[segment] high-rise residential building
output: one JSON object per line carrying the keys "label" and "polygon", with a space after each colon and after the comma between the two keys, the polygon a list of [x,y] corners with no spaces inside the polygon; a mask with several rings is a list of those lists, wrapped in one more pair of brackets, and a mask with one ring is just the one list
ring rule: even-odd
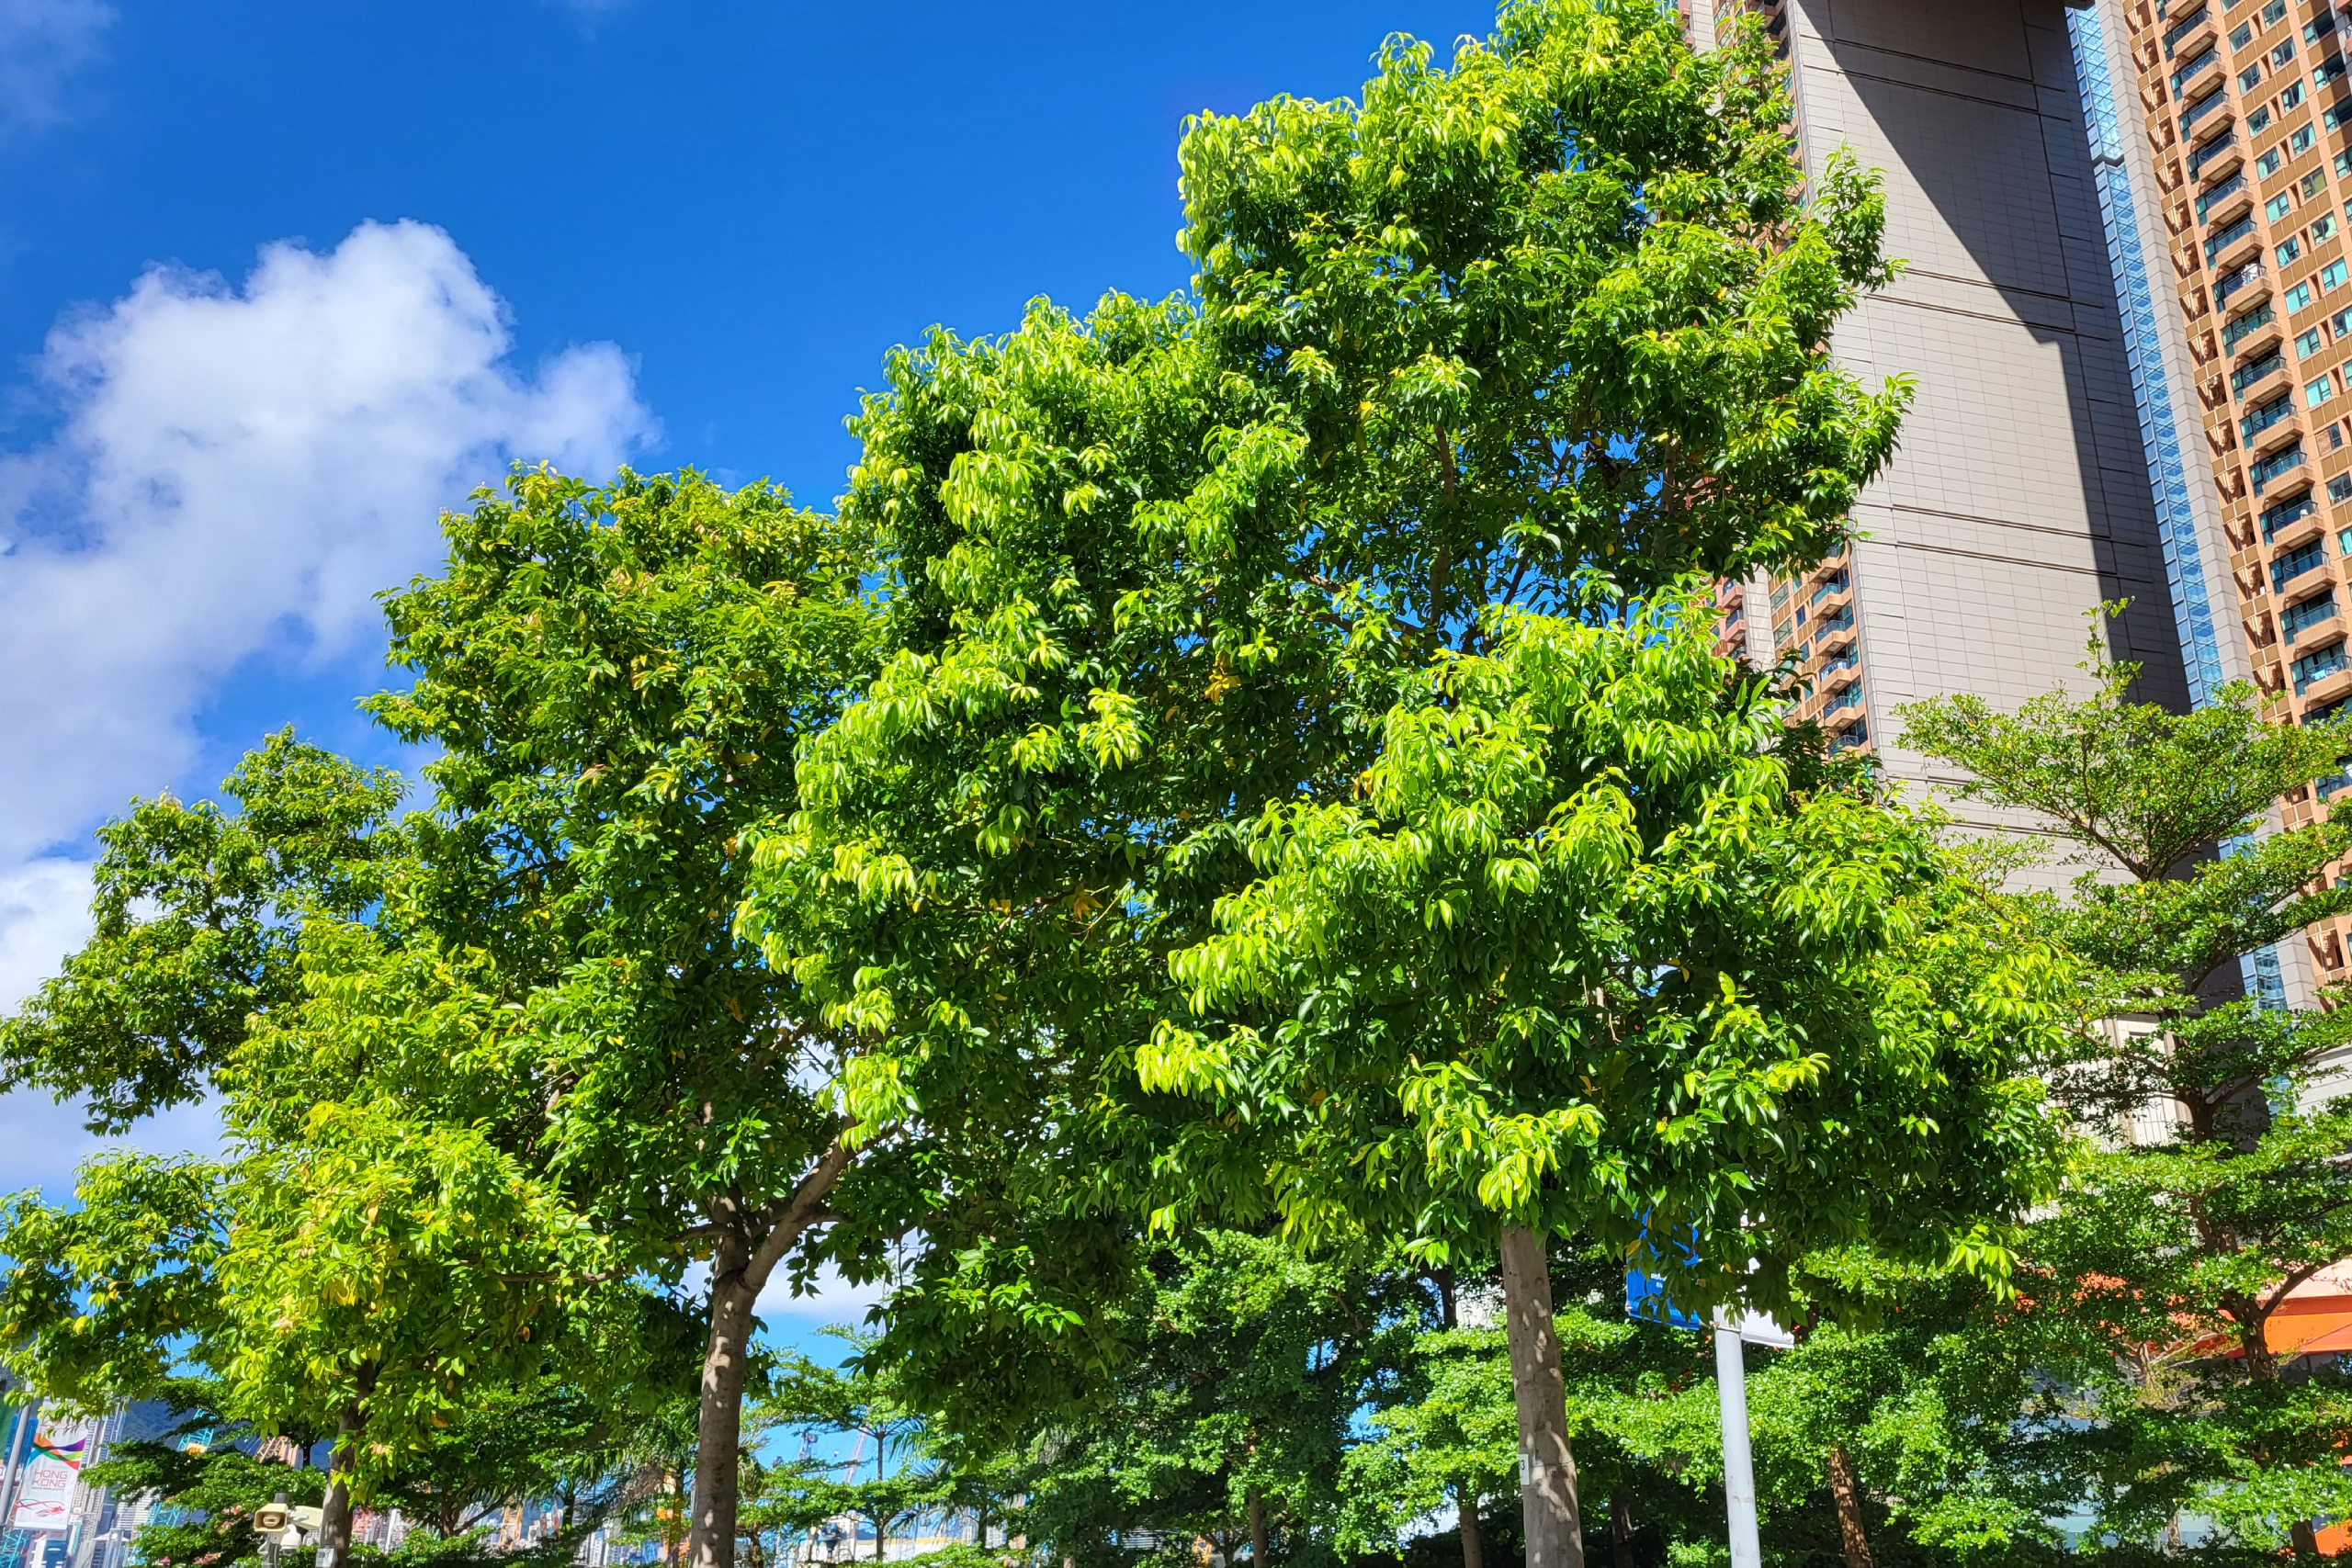
{"label": "high-rise residential building", "polygon": [[[1890,252],[1908,268],[1839,324],[1835,351],[1865,376],[1910,373],[1918,388],[1897,458],[1860,501],[1854,546],[1798,578],[1724,584],[1724,637],[1763,664],[1794,652],[1813,684],[1801,711],[1917,793],[1951,782],[1901,742],[1900,705],[1935,693],[1973,692],[2006,708],[2063,683],[2080,687],[2085,635],[2096,628],[2111,658],[2141,663],[2143,697],[2185,707],[2236,679],[2257,682],[2275,722],[2312,722],[2352,702],[2352,85],[2345,67],[2352,24],[2324,0],[1687,0],[1696,42],[1735,8],[1758,13],[1790,67],[1796,137],[1809,171],[1842,142],[1884,174]],[[2345,974],[2346,931],[2329,925],[2248,968],[2256,993],[2298,999]],[[2352,773],[2281,805],[2281,823],[2309,821]]]}

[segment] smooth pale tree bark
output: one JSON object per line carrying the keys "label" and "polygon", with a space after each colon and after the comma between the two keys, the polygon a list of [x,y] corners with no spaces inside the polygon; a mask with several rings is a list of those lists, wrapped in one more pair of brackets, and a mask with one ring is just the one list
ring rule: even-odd
{"label": "smooth pale tree bark", "polygon": [[1826,1466],[1837,1511],[1845,1568],[1874,1568],[1874,1560],[1865,1529],[1860,1486],[1850,1456],[1841,1444],[1829,1449]]}
{"label": "smooth pale tree bark", "polygon": [[1561,1353],[1555,1328],[1544,1236],[1523,1226],[1506,1224],[1500,1231],[1499,1247],[1509,1352],[1519,1436],[1526,1568],[1584,1568],[1584,1553],[1575,1467],[1567,1438]]}
{"label": "smooth pale tree bark", "polygon": [[811,1227],[828,1218],[824,1201],[854,1155],[838,1136],[797,1187],[788,1202],[749,1216],[733,1198],[720,1198],[714,1206],[710,1323],[700,1384],[696,1450],[685,1557],[691,1568],[732,1568],[736,1542],[742,1394],[749,1371],[750,1341],[756,1301],[775,1268]]}

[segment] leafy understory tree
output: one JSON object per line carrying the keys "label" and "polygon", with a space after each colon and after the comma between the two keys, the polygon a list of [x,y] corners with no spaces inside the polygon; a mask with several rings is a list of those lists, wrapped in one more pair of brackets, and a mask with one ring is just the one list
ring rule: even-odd
{"label": "leafy understory tree", "polygon": [[1544,1238],[1583,1231],[1623,1257],[1646,1257],[1680,1303],[1792,1308],[1791,1271],[1816,1248],[1857,1244],[1998,1272],[2007,1261],[2004,1227],[2053,1185],[2055,1143],[2029,1064],[2056,1057],[2071,1023],[2069,973],[2057,952],[1999,927],[1921,822],[1834,787],[1802,788],[1764,691],[1712,654],[1712,626],[1694,595],[1568,620],[1496,611],[1490,655],[1444,657],[1394,712],[1360,803],[1270,807],[1253,839],[1264,878],[1220,905],[1218,934],[1171,959],[1193,1016],[1165,1020],[1137,1062],[1147,1084],[1195,1097],[1213,1124],[1249,1126],[1267,1201],[1307,1241],[1364,1226],[1439,1262],[1464,1247],[1498,1250],[1521,1449],[1522,1500],[1532,1561],[1578,1560],[1581,1529]]}
{"label": "leafy understory tree", "polygon": [[2056,1211],[2030,1232],[2041,1350],[2071,1383],[2067,1406],[2046,1413],[2052,1450],[2069,1450],[2081,1495],[2097,1498],[2103,1526],[2130,1540],[2160,1536],[2185,1510],[2212,1516],[2253,1547],[2290,1540],[2301,1557],[2317,1551],[2312,1519],[2352,1513],[2352,1481],[2338,1462],[2352,1433],[2352,1390],[2330,1360],[2286,1373],[2271,1339],[2289,1292],[2352,1251],[2352,1100],[2321,1098],[2333,1064],[2352,1039],[2352,1015],[2336,987],[2302,1010],[2239,993],[2240,975],[2311,923],[2352,908],[2352,887],[2324,874],[2352,850],[2352,820],[2324,811],[2303,828],[2265,834],[2263,824],[2280,797],[2300,798],[2341,769],[2352,727],[2267,725],[2253,687],[2233,684],[2188,715],[2131,700],[2136,666],[2110,663],[2093,635],[2085,695],[2054,691],[2007,715],[1966,695],[1917,704],[1905,711],[1907,743],[1967,770],[1964,796],[2035,812],[2072,851],[2079,872],[2067,893],[2034,898],[2044,929],[2104,968],[2108,1028],[2090,1033],[2053,1089],[2097,1146],[2076,1164]]}
{"label": "leafy understory tree", "polygon": [[[116,1124],[209,1087],[220,1093],[227,1146],[218,1156],[169,1159],[121,1152],[85,1161],[69,1207],[19,1193],[0,1213],[9,1269],[0,1297],[11,1364],[44,1394],[91,1408],[152,1393],[188,1371],[214,1381],[224,1415],[264,1428],[328,1433],[334,1445],[322,1542],[338,1562],[347,1551],[351,1504],[491,1388],[541,1377],[565,1347],[594,1337],[598,1292],[567,1290],[604,1276],[601,1247],[501,1134],[499,1111],[511,1101],[513,1023],[467,982],[475,966],[409,940],[405,883],[414,868],[404,833],[389,823],[394,782],[277,736],[245,761],[227,784],[239,813],[149,801],[105,835],[97,935],[10,1025],[4,1042],[14,1073],[63,1092],[87,1085],[90,1065],[61,1069],[61,1044],[122,1043],[125,1077],[97,1087],[94,1118]],[[199,974],[248,1008],[230,1024]]]}

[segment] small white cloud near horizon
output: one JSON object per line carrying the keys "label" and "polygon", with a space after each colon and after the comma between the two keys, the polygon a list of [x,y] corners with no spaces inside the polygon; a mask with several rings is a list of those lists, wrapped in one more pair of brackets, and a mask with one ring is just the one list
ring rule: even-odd
{"label": "small white cloud near horizon", "polygon": [[0,138],[47,127],[69,117],[64,91],[69,78],[98,57],[107,30],[116,19],[115,8],[102,0],[0,0]]}

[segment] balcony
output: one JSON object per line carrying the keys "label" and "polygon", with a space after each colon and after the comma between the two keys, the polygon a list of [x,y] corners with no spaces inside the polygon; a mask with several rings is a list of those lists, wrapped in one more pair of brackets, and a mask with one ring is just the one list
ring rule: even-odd
{"label": "balcony", "polygon": [[2220,334],[2222,353],[2234,353],[2245,340],[2264,327],[2273,324],[2277,319],[2272,302],[2267,297],[2258,305],[2226,322]]}
{"label": "balcony", "polygon": [[2193,180],[2200,177],[2201,173],[2216,160],[2237,148],[2238,142],[2234,127],[2222,134],[2193,149],[2185,159],[2185,166],[2189,178]]}
{"label": "balcony", "polygon": [[2177,47],[2192,32],[2211,21],[2210,4],[2200,4],[2171,26],[2165,32],[2163,39],[2165,58],[2169,60],[2174,57]]}
{"label": "balcony", "polygon": [[[2293,412],[2292,392],[2283,392],[2253,409],[2239,422],[2239,431],[2242,443],[2251,448],[2258,436],[2291,415]],[[2273,364],[2262,374],[2266,377],[2279,367]]]}
{"label": "balcony", "polygon": [[2250,391],[2284,369],[2285,362],[2278,347],[2274,342],[2265,352],[2246,358],[2231,374],[2230,386],[2233,396],[2243,400]]}
{"label": "balcony", "polygon": [[2212,233],[2204,243],[2202,249],[2208,266],[2217,266],[2221,257],[2244,243],[2258,242],[2250,209]]}
{"label": "balcony", "polygon": [[2280,613],[2279,625],[2282,640],[2290,645],[2314,628],[2335,622],[2338,613],[2338,604],[2331,587],[2319,595],[2295,604]]}
{"label": "balcony", "polygon": [[2271,564],[2269,573],[2273,592],[2283,593],[2288,584],[2324,564],[2324,542],[2316,537],[2276,558]]}
{"label": "balcony", "polygon": [[2230,106],[2228,94],[2222,90],[2222,83],[2217,79],[2212,84],[2212,90],[2182,111],[2177,121],[2178,132],[2184,140],[2188,140],[2197,126],[2209,120],[2217,113],[2226,112]]}
{"label": "balcony", "polygon": [[2267,544],[2276,542],[2278,536],[2307,519],[2315,517],[2318,512],[2312,492],[2307,491],[2267,508],[2260,516],[2263,537]]}
{"label": "balcony", "polygon": [[1808,602],[1809,605],[1817,606],[1825,600],[1848,590],[1850,585],[1849,574],[1845,570],[1841,570],[1826,578],[1816,586]]}
{"label": "balcony", "polygon": [[2182,97],[2185,85],[2195,82],[2205,73],[2218,64],[2220,58],[2219,48],[2210,48],[2201,54],[2185,63],[2171,75],[2172,95],[2176,102]]}
{"label": "balcony", "polygon": [[2346,670],[2346,645],[2341,639],[2326,647],[2296,660],[2290,669],[2294,692],[2299,696],[2305,695],[2314,685]]}
{"label": "balcony", "polygon": [[2213,286],[2213,300],[2217,307],[2245,288],[2259,281],[2265,276],[2261,260],[2257,257],[2249,261],[2228,275],[2216,280]]}
{"label": "balcony", "polygon": [[2254,493],[2260,494],[2267,484],[2304,465],[2307,457],[2299,437],[2290,446],[2268,454],[2251,465],[2249,470],[2249,479]]}
{"label": "balcony", "polygon": [[2245,176],[2244,170],[2240,169],[2199,196],[2195,202],[2196,218],[2201,222],[2234,197],[2243,197],[2250,202],[2253,195]]}

